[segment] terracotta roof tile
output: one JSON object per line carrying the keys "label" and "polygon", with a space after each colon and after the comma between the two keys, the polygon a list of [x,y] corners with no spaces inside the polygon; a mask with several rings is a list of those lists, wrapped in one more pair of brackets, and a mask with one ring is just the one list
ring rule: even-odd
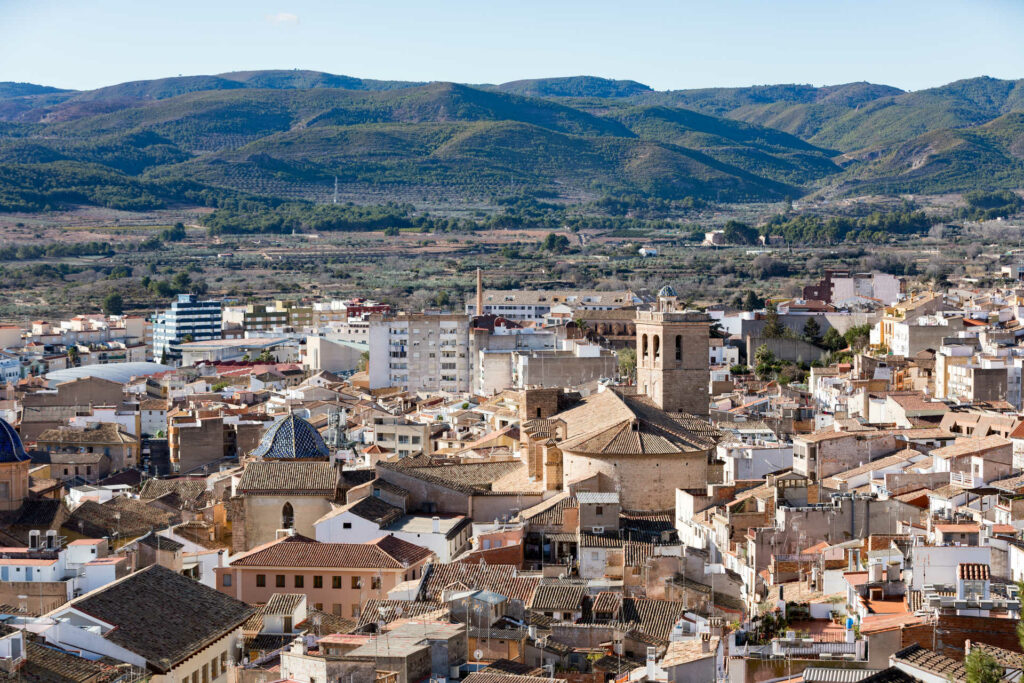
{"label": "terracotta roof tile", "polygon": [[575,611],[581,609],[586,590],[584,586],[551,584],[542,584],[537,587],[530,608],[534,610],[545,611]]}
{"label": "terracotta roof tile", "polygon": [[71,607],[115,626],[104,638],[144,658],[153,671],[165,673],[182,661],[244,623],[253,611],[248,605],[183,575],[158,565],[153,565],[70,602]]}
{"label": "terracotta roof tile", "polygon": [[958,579],[963,580],[990,580],[990,570],[989,565],[980,563],[962,563],[957,566]]}
{"label": "terracotta roof tile", "polygon": [[400,569],[427,558],[433,553],[429,550],[394,537],[388,536],[366,544],[348,543],[323,543],[298,535],[286,537],[258,547],[240,556],[230,563],[233,567],[300,567]]}
{"label": "terracotta roof tile", "polygon": [[712,448],[722,434],[708,423],[690,415],[673,416],[660,409],[648,397],[623,395],[611,390],[607,390],[589,397],[580,405],[557,415],[567,424],[568,438],[560,444],[561,450],[586,453],[626,455],[637,454],[667,454],[695,452]]}
{"label": "terracotta roof tile", "polygon": [[279,461],[261,461],[247,463],[237,488],[237,492],[252,494],[286,491],[295,495],[304,495],[334,497],[340,480],[340,471],[327,462]]}

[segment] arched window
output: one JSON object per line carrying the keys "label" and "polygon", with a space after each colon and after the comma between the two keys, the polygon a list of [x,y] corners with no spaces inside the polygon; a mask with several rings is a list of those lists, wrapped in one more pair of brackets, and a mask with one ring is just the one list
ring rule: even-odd
{"label": "arched window", "polygon": [[282,508],[282,528],[288,529],[294,527],[294,513],[292,505],[287,501]]}
{"label": "arched window", "polygon": [[681,335],[675,335],[675,357],[676,361],[682,361],[682,339]]}
{"label": "arched window", "polygon": [[660,357],[660,335],[653,335],[653,357],[656,362]]}
{"label": "arched window", "polygon": [[646,358],[648,355],[648,338],[646,334],[643,334],[641,338],[641,358]]}

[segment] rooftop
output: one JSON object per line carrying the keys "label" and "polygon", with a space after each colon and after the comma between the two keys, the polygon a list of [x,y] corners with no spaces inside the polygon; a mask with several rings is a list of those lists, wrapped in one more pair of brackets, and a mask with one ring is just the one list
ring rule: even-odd
{"label": "rooftop", "polygon": [[714,447],[720,433],[706,421],[690,415],[672,415],[662,410],[646,396],[621,394],[613,390],[606,390],[590,396],[580,404],[558,415],[567,424],[567,438],[559,446],[561,450],[600,455],[666,455],[704,451]]}
{"label": "rooftop", "polygon": [[[103,635],[106,639],[146,659],[151,669],[159,673],[165,673],[184,660],[241,625],[251,614],[252,608],[240,601],[178,573],[158,565],[153,565],[70,602],[69,606],[115,627]],[[196,614],[202,614],[203,618],[197,619]]]}
{"label": "rooftop", "polygon": [[257,547],[239,556],[230,563],[234,567],[280,567],[284,568],[301,567],[401,569],[430,557],[432,551],[391,536],[386,536],[368,543],[323,543],[298,535],[285,537]]}

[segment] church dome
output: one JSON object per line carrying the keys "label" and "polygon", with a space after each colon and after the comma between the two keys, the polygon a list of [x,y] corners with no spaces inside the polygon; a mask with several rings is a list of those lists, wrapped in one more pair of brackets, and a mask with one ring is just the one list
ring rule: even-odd
{"label": "church dome", "polygon": [[661,288],[658,294],[659,297],[676,297],[677,295],[675,290],[670,285],[666,285]]}
{"label": "church dome", "polygon": [[266,459],[326,459],[330,452],[319,432],[307,421],[292,414],[280,418],[271,425],[264,434],[259,445],[249,455]]}
{"label": "church dome", "polygon": [[13,463],[26,461],[30,459],[16,430],[6,421],[0,418],[0,463]]}

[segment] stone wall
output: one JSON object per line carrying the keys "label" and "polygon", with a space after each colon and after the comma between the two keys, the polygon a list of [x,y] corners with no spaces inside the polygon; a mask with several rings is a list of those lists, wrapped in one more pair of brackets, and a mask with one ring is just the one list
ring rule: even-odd
{"label": "stone wall", "polygon": [[326,498],[315,496],[280,496],[260,495],[244,497],[244,511],[242,524],[233,523],[233,532],[237,533],[240,526],[244,526],[244,541],[246,549],[250,549],[258,545],[272,541],[277,537],[277,530],[282,528],[282,512],[285,504],[290,502],[294,515],[294,529],[298,534],[312,538],[316,536],[313,523],[322,516],[331,510],[331,502]]}
{"label": "stone wall", "polygon": [[619,488],[621,508],[629,510],[658,510],[675,509],[675,489],[689,489],[706,487],[708,452],[699,451],[692,454],[654,455],[640,455],[636,454],[597,456],[567,452],[563,453],[563,485],[599,474],[609,477]]}
{"label": "stone wall", "polygon": [[758,336],[746,336],[745,340],[746,358],[749,365],[753,366],[756,352],[761,345],[765,345],[773,353],[777,359],[789,361],[810,363],[816,360],[824,360],[828,355],[828,351],[800,339],[786,338],[766,338]]}

